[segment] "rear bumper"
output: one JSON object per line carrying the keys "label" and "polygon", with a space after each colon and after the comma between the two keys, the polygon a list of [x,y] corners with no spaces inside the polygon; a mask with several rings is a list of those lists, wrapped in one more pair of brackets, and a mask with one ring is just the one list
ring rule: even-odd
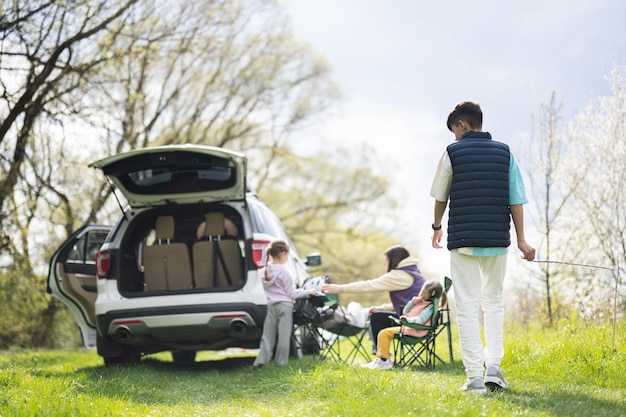
{"label": "rear bumper", "polygon": [[111,311],[97,317],[97,329],[101,338],[136,347],[152,347],[157,351],[166,348],[180,348],[201,350],[206,349],[220,349],[243,344],[258,343],[267,307],[251,303],[227,303],[180,306],[140,308],[134,309]]}

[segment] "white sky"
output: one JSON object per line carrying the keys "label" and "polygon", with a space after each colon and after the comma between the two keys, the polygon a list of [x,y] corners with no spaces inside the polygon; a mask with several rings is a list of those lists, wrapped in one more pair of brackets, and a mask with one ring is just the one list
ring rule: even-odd
{"label": "white sky", "polygon": [[[564,105],[563,116],[568,118],[583,110],[589,99],[609,92],[605,77],[614,65],[626,63],[626,0],[529,0],[522,2],[495,0],[480,1],[360,0],[281,0],[292,19],[294,33],[299,40],[309,43],[315,52],[325,57],[333,68],[334,79],[344,94],[344,99],[332,116],[302,135],[302,139],[315,140],[319,143],[356,144],[365,142],[376,146],[378,152],[397,166],[397,177],[392,180],[397,186],[389,192],[406,201],[406,224],[398,225],[398,237],[418,253],[423,271],[441,276],[448,274],[448,251],[431,249],[432,200],[429,196],[430,186],[438,160],[446,146],[453,138],[444,125],[448,112],[459,100],[470,99],[480,102],[484,113],[484,129],[498,139],[510,144],[518,160],[524,157],[522,143],[531,136],[532,114],[539,114],[541,103],[548,103],[553,90]],[[517,249],[513,244],[508,268],[516,268],[520,262]]]}

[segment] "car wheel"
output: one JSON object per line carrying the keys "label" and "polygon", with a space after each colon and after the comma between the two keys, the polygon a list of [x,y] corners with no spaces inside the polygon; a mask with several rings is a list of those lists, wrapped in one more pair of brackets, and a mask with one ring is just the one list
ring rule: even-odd
{"label": "car wheel", "polygon": [[140,362],[141,354],[127,349],[123,349],[122,354],[118,356],[103,357],[104,362],[105,366],[125,366],[135,364]]}
{"label": "car wheel", "polygon": [[121,345],[110,340],[102,337],[98,333],[97,338],[97,352],[103,359],[106,366],[127,365],[140,362],[141,352],[138,352],[126,346]]}
{"label": "car wheel", "polygon": [[319,346],[318,335],[308,329],[302,327],[295,332],[291,341],[290,352],[291,356],[299,359],[303,357],[303,355],[319,355]]}
{"label": "car wheel", "polygon": [[308,355],[318,355],[320,352],[320,347],[319,336],[314,332],[308,332],[303,336],[302,347],[303,354]]}
{"label": "car wheel", "polygon": [[299,335],[295,335],[291,338],[290,349],[290,357],[298,359],[300,359],[303,357],[302,346],[301,348],[302,345],[299,339]]}
{"label": "car wheel", "polygon": [[171,351],[173,362],[186,364],[195,362],[196,352],[197,351]]}

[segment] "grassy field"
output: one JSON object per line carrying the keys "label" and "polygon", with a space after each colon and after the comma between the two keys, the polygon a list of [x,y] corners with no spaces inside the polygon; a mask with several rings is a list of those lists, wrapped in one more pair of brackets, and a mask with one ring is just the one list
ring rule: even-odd
{"label": "grassy field", "polygon": [[[163,354],[145,357],[139,365],[122,368],[106,368],[93,350],[0,352],[0,416],[358,416],[594,416],[626,416],[626,322],[621,322],[614,339],[612,326],[588,327],[583,324],[562,324],[552,329],[514,327],[507,329],[505,367],[511,390],[482,396],[466,394],[457,390],[465,379],[455,337],[456,362],[437,366],[434,372],[418,368],[377,371],[308,357],[291,361],[289,367],[279,368],[269,366],[257,372],[249,373],[253,357],[240,355],[228,356],[203,352],[196,364],[183,366],[169,362],[169,355]],[[438,347],[444,349],[445,335]]]}

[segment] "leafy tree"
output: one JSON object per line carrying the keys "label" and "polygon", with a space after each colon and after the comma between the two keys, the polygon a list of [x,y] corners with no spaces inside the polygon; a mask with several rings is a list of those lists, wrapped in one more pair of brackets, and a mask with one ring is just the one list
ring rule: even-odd
{"label": "leafy tree", "polygon": [[[37,0],[24,4],[20,2],[4,3],[0,26],[0,208],[0,263],[9,267],[0,281],[1,315],[10,312],[14,318],[0,330],[0,336],[29,333],[39,335],[31,340],[12,341],[17,344],[46,344],[57,307],[53,299],[42,297],[44,268],[53,250],[76,228],[86,222],[111,222],[119,213],[111,188],[98,173],[85,168],[89,161],[138,147],[175,143],[202,143],[244,151],[249,156],[250,179],[262,195],[301,195],[290,210],[284,211],[289,229],[302,241],[315,222],[306,219],[336,218],[336,223],[328,223],[327,234],[366,216],[354,214],[377,201],[384,189],[380,179],[365,168],[345,171],[345,159],[303,158],[293,151],[294,132],[313,123],[338,97],[326,62],[292,37],[288,23],[276,2],[264,0],[241,1],[193,0],[182,2],[132,0],[56,2]],[[300,192],[303,185],[320,184],[333,178],[313,201]],[[32,289],[15,298],[11,295],[12,285]],[[368,240],[370,235],[364,222],[358,238]],[[45,321],[16,319],[28,311],[30,318],[45,317]],[[28,309],[14,309],[17,300],[29,305]],[[345,195],[331,193],[338,185]],[[331,173],[323,182],[315,177]],[[324,171],[319,171],[319,161],[325,161]],[[276,173],[287,173],[288,181]]]}
{"label": "leafy tree", "polygon": [[[388,173],[378,167],[371,148],[366,146],[361,148],[338,149],[334,152],[323,152],[308,158],[291,159],[286,163],[274,168],[259,188],[259,194],[283,221],[293,240],[304,253],[318,251],[323,254],[323,266],[311,270],[311,274],[328,275],[335,284],[374,278],[383,274],[383,252],[390,246],[400,244],[387,230],[381,229],[380,213],[388,213],[391,217],[395,201],[385,194],[388,186]],[[378,304],[388,299],[388,294],[350,294],[342,297],[342,304],[354,300],[367,304]]]}
{"label": "leafy tree", "polygon": [[622,279],[626,257],[626,198],[624,161],[626,157],[626,65],[615,65],[608,78],[611,94],[590,101],[589,105],[572,123],[572,130],[579,133],[572,137],[574,151],[568,161],[570,173],[584,171],[580,184],[577,188],[571,215],[577,236],[576,241],[582,248],[577,261],[582,264],[600,266],[604,268],[580,268],[575,285],[578,310],[589,316],[597,317],[612,310],[613,314],[624,310],[624,291]]}
{"label": "leafy tree", "polygon": [[[0,313],[5,317],[15,318],[6,324],[2,339],[21,346],[25,336],[32,344],[39,345],[47,341],[46,329],[54,316],[56,304],[43,299],[43,279],[38,273],[42,263],[37,261],[41,253],[33,249],[31,244],[46,228],[41,228],[42,208],[41,203],[56,191],[46,181],[63,161],[63,154],[50,139],[62,130],[65,123],[81,112],[76,93],[94,71],[106,61],[94,47],[106,32],[124,24],[123,20],[137,0],[97,2],[57,2],[36,0],[29,2],[3,2],[3,12],[0,21],[0,145],[0,261],[6,267],[0,292],[4,298],[12,302],[2,303]],[[74,221],[73,215],[67,211],[66,232]]]}
{"label": "leafy tree", "polygon": [[552,325],[559,300],[556,296],[560,287],[567,279],[569,269],[563,264],[550,262],[556,260],[574,262],[582,250],[582,247],[572,244],[574,231],[563,227],[566,223],[567,207],[585,174],[585,167],[572,172],[564,161],[570,156],[568,138],[563,126],[563,121],[561,116],[562,104],[556,105],[554,92],[548,104],[542,104],[537,130],[529,143],[529,153],[532,159],[529,172],[533,201],[537,215],[536,223],[540,238],[538,250],[547,263],[541,263],[538,279],[542,282],[548,322]]}
{"label": "leafy tree", "polygon": [[[63,3],[43,1],[34,1],[27,4],[13,2],[5,6],[0,35],[1,53],[0,70],[5,76],[0,87],[0,102],[2,106],[2,120],[0,124],[0,144],[3,154],[0,176],[0,207],[3,213],[0,217],[0,224],[5,231],[6,214],[11,210],[10,200],[19,186],[20,178],[27,178],[23,165],[36,148],[35,129],[45,121],[56,124],[64,117],[79,111],[72,95],[85,80],[89,73],[105,61],[90,46],[110,27],[123,24],[123,17],[138,0],[111,2],[77,2]],[[3,242],[11,241],[6,234]]]}

